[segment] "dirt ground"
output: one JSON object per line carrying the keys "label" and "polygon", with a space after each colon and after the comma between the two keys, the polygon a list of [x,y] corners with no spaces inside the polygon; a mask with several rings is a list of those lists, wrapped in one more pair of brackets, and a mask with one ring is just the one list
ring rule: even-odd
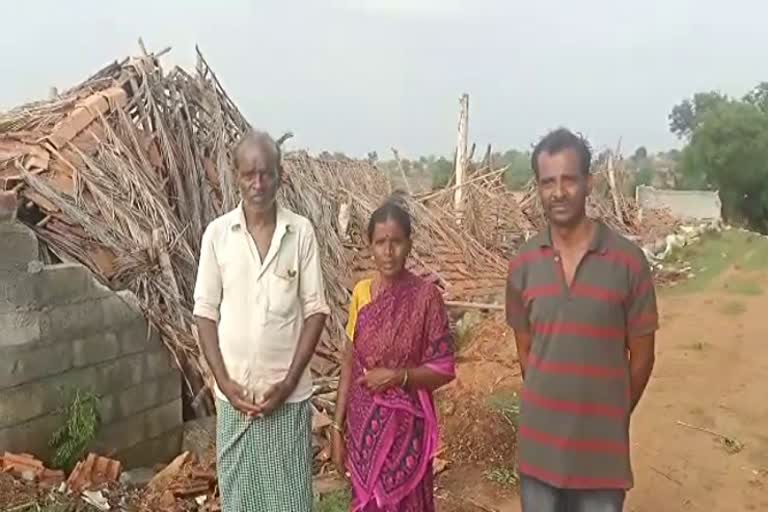
{"label": "dirt ground", "polygon": [[[635,488],[629,493],[625,510],[635,512],[678,511],[710,511],[735,512],[768,510],[768,346],[768,243],[764,243],[759,253],[744,247],[721,253],[728,266],[701,255],[701,277],[675,288],[661,290],[659,300],[662,327],[657,336],[657,361],[653,376],[633,418],[631,432]],[[479,455],[490,458],[483,463],[468,461],[455,464],[439,478],[438,497],[441,511],[475,511],[518,512],[520,508],[514,486],[497,484],[488,479],[489,465],[510,453],[491,418],[481,406],[476,421],[487,426],[481,438],[492,447]],[[498,342],[484,341],[485,346],[468,348],[461,364],[459,382],[445,393],[460,407],[458,398],[475,395],[475,403],[483,403],[479,396],[513,392],[519,385],[519,371],[507,361],[514,361],[514,353],[509,354],[512,338],[492,335]],[[470,428],[452,415],[443,416],[444,436],[450,441]]]}
{"label": "dirt ground", "polygon": [[[628,496],[628,510],[640,512],[661,510],[714,511],[734,512],[768,510],[768,360],[768,292],[768,274],[732,269],[713,283],[708,290],[694,294],[664,295],[661,302],[662,326],[658,339],[657,364],[653,377],[633,419],[631,432],[633,461],[636,475],[636,487]],[[743,445],[743,449],[735,454],[718,436],[683,426],[679,422],[717,432]],[[732,282],[755,283],[759,286],[731,292],[725,288]]]}

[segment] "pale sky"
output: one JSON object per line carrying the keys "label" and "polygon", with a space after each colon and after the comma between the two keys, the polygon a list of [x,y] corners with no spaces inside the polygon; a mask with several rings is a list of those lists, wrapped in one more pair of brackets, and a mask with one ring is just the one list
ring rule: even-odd
{"label": "pale sky", "polygon": [[768,80],[767,4],[758,0],[648,0],[632,2],[617,0],[552,0],[545,2],[502,0],[324,0],[262,1],[130,0],[123,2],[77,0],[5,2],[0,40],[0,110],[45,97],[50,87],[69,88],[112,61],[138,52],[137,38],[142,36],[149,49],[174,48],[162,62],[192,67],[197,42],[233,99],[253,125],[279,135],[288,129],[296,133],[290,147],[344,152],[359,157],[372,149],[389,158],[392,145],[409,157],[432,153],[450,155],[455,145],[459,97],[464,91],[470,94],[470,140],[482,148],[489,142],[497,149],[527,148],[547,130],[563,125],[585,134],[597,148],[615,146],[620,137],[625,154],[644,144],[653,152],[680,144],[668,131],[667,116],[673,105],[697,91],[714,89],[740,96],[760,80]]}

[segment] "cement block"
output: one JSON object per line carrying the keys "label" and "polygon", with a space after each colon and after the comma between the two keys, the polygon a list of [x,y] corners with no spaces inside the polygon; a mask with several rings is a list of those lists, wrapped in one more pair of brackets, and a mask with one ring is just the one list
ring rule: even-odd
{"label": "cement block", "polygon": [[160,348],[160,349],[150,352],[145,353],[146,366],[145,369],[145,379],[155,378],[165,374],[176,368],[172,361],[170,353],[165,347]]}
{"label": "cement block", "polygon": [[72,365],[73,353],[71,345],[67,343],[61,343],[48,346],[33,348],[21,351],[17,350],[0,349],[0,389],[16,386],[42,378],[58,374],[70,369]]}
{"label": "cement block", "polygon": [[175,428],[179,428],[183,425],[182,412],[182,400],[179,398],[145,412],[145,435],[148,439],[158,436]]}
{"label": "cement block", "polygon": [[64,304],[44,308],[42,316],[43,321],[42,330],[42,335],[47,339],[54,341],[89,335],[101,331],[105,326],[102,304],[106,299],[101,299],[69,304]]}
{"label": "cement block", "polygon": [[4,312],[19,309],[29,309],[35,307],[37,303],[36,290],[35,283],[37,276],[25,272],[4,270],[6,271],[0,271],[0,311]]}
{"label": "cement block", "polygon": [[40,304],[54,305],[85,301],[91,299],[105,298],[113,294],[106,288],[98,286],[95,279],[87,268],[79,264],[65,263],[46,266],[41,273],[36,275],[36,293]]}
{"label": "cement block", "polygon": [[149,381],[145,380],[137,386],[124,390],[116,395],[116,408],[120,417],[124,417],[132,415],[159,405],[164,404],[181,397],[181,378],[178,373],[172,372],[163,377]]}
{"label": "cement block", "polygon": [[120,351],[121,355],[131,354],[144,351],[161,346],[156,331],[149,330],[147,322],[144,318],[138,318],[119,328],[117,332],[117,338],[120,344]]}
{"label": "cement block", "polygon": [[25,386],[21,386],[5,390],[0,395],[0,428],[5,428],[20,424],[45,414],[52,411],[47,407],[51,400],[49,396],[50,391],[38,382]]}
{"label": "cement block", "polygon": [[57,412],[66,405],[72,394],[77,389],[93,391],[99,393],[101,388],[99,380],[100,376],[96,368],[92,367],[76,370],[71,370],[56,376],[39,380],[26,384],[3,390],[0,394],[0,429],[26,422],[44,415]]}
{"label": "cement block", "polygon": [[50,414],[16,426],[0,429],[0,453],[7,451],[14,452],[23,452],[32,454],[47,463],[49,462],[53,451],[48,445],[52,435],[62,424],[64,417],[54,414]]}
{"label": "cement block", "polygon": [[93,391],[100,395],[108,395],[136,385],[142,382],[144,366],[144,354],[138,354],[121,358],[94,366],[70,370],[61,374],[4,390],[0,394],[0,429],[21,423],[55,411],[66,405],[71,393],[78,389]]}
{"label": "cement block", "polygon": [[26,271],[28,262],[38,259],[38,244],[36,236],[33,231],[22,224],[14,222],[8,223],[0,223],[0,254],[2,254],[2,258],[0,258],[0,270],[13,270]]}
{"label": "cement block", "polygon": [[40,312],[29,310],[19,310],[17,311],[10,311],[0,312],[0,347],[6,346],[14,346],[32,343],[41,339],[45,335],[44,330],[45,317]]}
{"label": "cement block", "polygon": [[141,310],[135,305],[125,298],[126,294],[125,293],[114,294],[102,300],[100,306],[102,319],[105,325],[114,330],[139,318],[143,318]]}
{"label": "cement block", "polygon": [[131,469],[139,467],[170,463],[173,459],[181,453],[182,435],[181,429],[177,428],[162,434],[155,438],[143,441],[131,447],[118,451],[115,456],[121,461],[125,469]]}
{"label": "cement block", "polygon": [[105,395],[118,392],[139,384],[148,378],[145,374],[145,355],[140,353],[119,358],[99,365],[93,368],[98,375],[98,380],[100,387],[101,394]]}
{"label": "cement block", "polygon": [[143,413],[118,420],[108,425],[103,425],[93,444],[93,450],[103,453],[110,453],[124,449],[134,445],[146,439],[145,432],[145,417]]}
{"label": "cement block", "polygon": [[73,362],[75,367],[89,366],[98,363],[117,358],[120,351],[120,347],[118,339],[114,333],[107,331],[82,338],[74,340],[72,344]]}
{"label": "cement block", "polygon": [[101,417],[102,425],[109,425],[121,418],[117,403],[117,396],[113,394],[99,396],[98,409],[100,417]]}

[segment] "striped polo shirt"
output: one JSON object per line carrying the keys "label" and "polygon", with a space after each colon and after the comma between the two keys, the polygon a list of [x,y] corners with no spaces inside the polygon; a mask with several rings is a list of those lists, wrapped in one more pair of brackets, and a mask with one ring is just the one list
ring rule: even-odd
{"label": "striped polo shirt", "polygon": [[532,333],[532,345],[521,396],[518,441],[518,468],[520,473],[535,478],[558,488],[577,489],[629,489],[634,485],[629,450],[630,383],[627,338],[653,333],[658,327],[656,297],[650,268],[641,249],[602,223],[598,221],[594,239],[578,268],[570,290],[566,284],[558,252],[554,249],[548,229],[526,243],[510,263],[507,290],[507,321],[514,330]]}

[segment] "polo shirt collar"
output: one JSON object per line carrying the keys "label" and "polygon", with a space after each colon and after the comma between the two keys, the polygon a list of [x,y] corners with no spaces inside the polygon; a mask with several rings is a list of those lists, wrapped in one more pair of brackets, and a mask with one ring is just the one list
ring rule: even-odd
{"label": "polo shirt collar", "polygon": [[[593,219],[596,225],[596,229],[592,240],[588,249],[588,252],[594,252],[605,253],[607,250],[607,227],[600,219]],[[540,247],[545,248],[554,248],[551,233],[551,226],[547,226],[547,228],[541,233],[541,237],[539,243]]]}

